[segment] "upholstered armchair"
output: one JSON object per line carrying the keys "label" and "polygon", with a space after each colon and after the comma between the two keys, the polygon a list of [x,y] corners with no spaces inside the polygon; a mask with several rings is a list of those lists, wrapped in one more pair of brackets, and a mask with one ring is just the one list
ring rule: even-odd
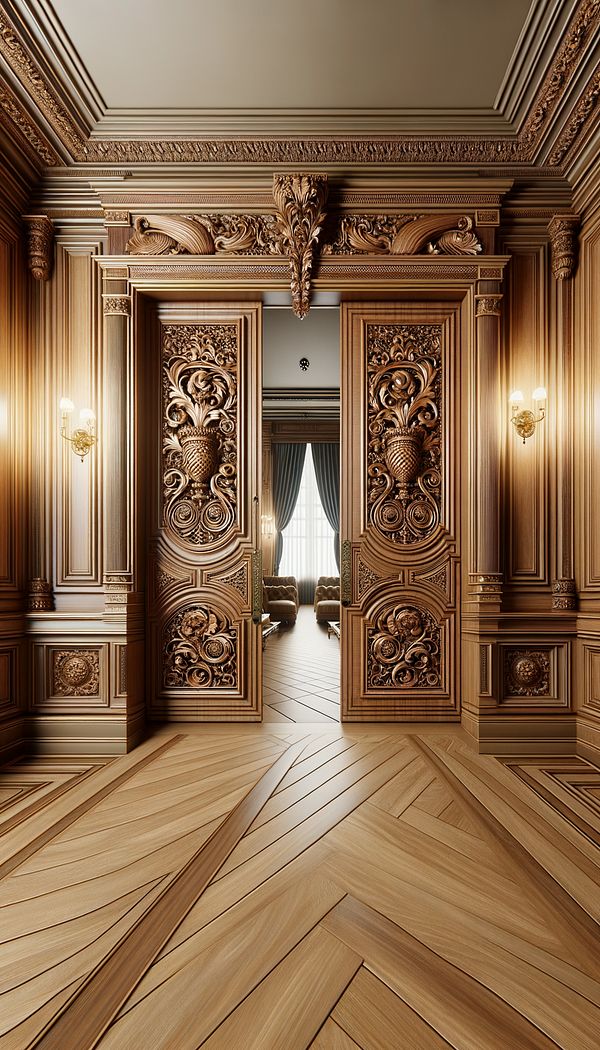
{"label": "upholstered armchair", "polygon": [[320,576],[315,591],[315,596],[314,605],[317,621],[323,623],[329,621],[340,621],[340,577]]}
{"label": "upholstered armchair", "polygon": [[295,624],[299,602],[297,582],[294,576],[264,576],[263,581],[263,611],[269,613],[271,621],[285,622]]}

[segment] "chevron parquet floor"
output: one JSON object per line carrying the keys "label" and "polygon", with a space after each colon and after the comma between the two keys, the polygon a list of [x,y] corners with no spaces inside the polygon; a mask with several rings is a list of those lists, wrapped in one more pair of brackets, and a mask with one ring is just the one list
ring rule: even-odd
{"label": "chevron parquet floor", "polygon": [[193,1050],[201,1046],[231,1050],[382,1048],[386,1050],[527,1050],[534,1047],[592,1050],[600,1045],[599,771],[580,759],[498,761],[472,752],[460,730],[276,724],[264,726],[190,726],[162,729],[130,755],[107,763],[7,827],[0,841],[0,1048],[60,1050]]}

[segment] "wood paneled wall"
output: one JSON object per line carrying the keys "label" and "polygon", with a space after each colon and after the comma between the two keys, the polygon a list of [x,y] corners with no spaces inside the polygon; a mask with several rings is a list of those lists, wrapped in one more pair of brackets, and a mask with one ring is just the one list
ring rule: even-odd
{"label": "wood paneled wall", "polygon": [[575,390],[573,403],[575,443],[575,498],[576,502],[575,543],[579,605],[574,679],[577,717],[577,736],[580,753],[600,764],[600,429],[600,302],[598,294],[600,283],[600,193],[596,187],[595,203],[583,225],[580,237],[580,262],[575,284]]}
{"label": "wood paneled wall", "polygon": [[27,664],[25,656],[24,596],[26,551],[26,531],[24,527],[28,480],[27,447],[26,441],[28,418],[26,390],[26,375],[28,359],[28,323],[26,293],[26,276],[23,258],[22,235],[19,207],[23,200],[20,189],[0,162],[0,764],[20,751],[26,730]]}
{"label": "wood paneled wall", "polygon": [[[109,233],[100,212],[93,218],[56,218],[53,268],[49,282],[35,282],[25,273],[19,216],[27,205],[10,187],[0,199],[0,317],[8,338],[0,344],[0,621],[0,725],[5,755],[26,735],[41,750],[116,752],[126,750],[139,738],[144,726],[144,602],[146,545],[143,508],[136,489],[143,450],[143,398],[137,393],[146,376],[134,357],[144,352],[144,338],[131,346],[130,317],[140,331],[136,302],[146,291],[128,283],[122,257],[104,261]],[[511,259],[503,275],[476,279],[459,294],[466,296],[460,341],[469,350],[461,397],[467,437],[461,471],[466,529],[464,548],[461,699],[464,724],[484,751],[567,751],[574,745],[576,725],[581,747],[600,755],[600,541],[597,527],[600,420],[598,409],[600,314],[596,291],[600,274],[600,202],[589,210],[581,233],[581,258],[576,280],[556,281],[552,274],[548,229],[553,202],[535,208],[508,201],[497,249]],[[82,464],[59,435],[58,403],[61,394],[94,408],[99,420],[99,444]],[[547,418],[524,446],[509,423],[508,393],[518,386],[528,395],[538,383],[548,388]],[[24,612],[31,580],[44,580],[51,587],[53,607]],[[558,607],[556,584],[575,576],[579,597],[579,611]],[[480,333],[500,329],[498,355],[481,364]],[[483,521],[491,547],[499,546],[499,565],[479,565]],[[269,514],[269,440],[265,442],[263,513]],[[478,301],[501,299],[500,315],[479,311]],[[495,374],[493,403],[480,393],[483,378]],[[288,424],[276,423],[269,438],[291,440]],[[497,530],[490,526],[488,498],[496,499],[499,507]],[[495,481],[482,490],[492,450]],[[348,279],[345,295],[359,298],[361,290]],[[494,601],[480,601],[476,591],[490,587]],[[404,294],[397,278],[387,297]],[[117,313],[103,312],[110,298]]]}

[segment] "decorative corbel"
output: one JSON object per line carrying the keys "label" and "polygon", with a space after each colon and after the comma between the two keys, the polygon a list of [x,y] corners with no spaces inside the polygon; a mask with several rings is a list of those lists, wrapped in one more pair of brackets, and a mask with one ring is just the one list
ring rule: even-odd
{"label": "decorative corbel", "polygon": [[275,174],[273,181],[273,194],[277,210],[276,216],[281,242],[281,250],[289,255],[291,276],[291,285],[293,309],[297,317],[303,318],[309,310],[311,278],[315,249],[325,216],[325,207],[328,191],[327,174],[294,175],[290,174]]}
{"label": "decorative corbel", "polygon": [[562,280],[573,277],[577,266],[578,250],[578,239],[577,235],[580,223],[580,217],[572,214],[557,214],[552,219],[548,227],[550,239],[552,269],[555,279]]}
{"label": "decorative corbel", "polygon": [[36,280],[47,281],[50,277],[52,267],[53,249],[53,223],[47,215],[24,215],[23,220],[26,225],[26,243],[28,266],[32,275]]}

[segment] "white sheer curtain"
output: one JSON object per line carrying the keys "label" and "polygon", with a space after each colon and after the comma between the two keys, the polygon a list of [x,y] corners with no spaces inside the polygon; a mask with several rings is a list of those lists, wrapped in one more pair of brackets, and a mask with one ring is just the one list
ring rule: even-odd
{"label": "white sheer curtain", "polygon": [[294,575],[298,581],[300,601],[306,603],[313,602],[315,584],[320,575],[338,575],[334,552],[334,533],[328,522],[319,496],[312,457],[312,447],[308,446],[298,498],[292,519],[283,533],[283,551],[279,571],[281,575]]}

